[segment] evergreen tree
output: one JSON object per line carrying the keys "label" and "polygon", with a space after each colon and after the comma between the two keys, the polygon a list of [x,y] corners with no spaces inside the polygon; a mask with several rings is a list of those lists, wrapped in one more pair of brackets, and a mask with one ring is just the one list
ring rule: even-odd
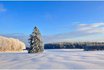
{"label": "evergreen tree", "polygon": [[41,34],[38,28],[36,27],[35,26],[34,30],[30,36],[29,40],[30,46],[30,50],[29,48],[28,53],[34,53],[43,52],[44,50],[44,46],[42,41]]}

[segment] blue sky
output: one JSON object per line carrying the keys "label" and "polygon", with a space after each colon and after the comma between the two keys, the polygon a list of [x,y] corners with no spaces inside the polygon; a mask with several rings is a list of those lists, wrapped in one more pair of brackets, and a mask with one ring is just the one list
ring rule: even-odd
{"label": "blue sky", "polygon": [[[84,36],[86,37],[84,39],[90,35],[99,35],[104,36],[103,34],[104,32],[104,2],[100,2],[96,1],[95,2],[91,1],[85,2],[87,1],[82,1],[76,2],[78,1],[61,2],[55,1],[57,2],[0,2],[0,33],[3,34],[21,33],[28,35],[33,31],[34,26],[37,26],[40,30],[42,34],[42,35],[51,37],[52,38],[58,36],[58,37],[63,39],[66,38],[66,39],[70,38],[74,38]],[[93,36],[98,38],[101,36]],[[74,34],[75,36],[72,35]]]}

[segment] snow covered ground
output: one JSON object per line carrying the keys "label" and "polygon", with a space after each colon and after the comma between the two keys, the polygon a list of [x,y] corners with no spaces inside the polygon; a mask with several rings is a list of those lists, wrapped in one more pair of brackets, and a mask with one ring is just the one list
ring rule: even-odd
{"label": "snow covered ground", "polygon": [[103,70],[104,68],[104,51],[85,51],[78,49],[75,50],[71,49],[52,49],[48,50],[45,50],[45,52],[40,54],[28,54],[27,52],[13,53],[0,53],[0,69],[51,69],[49,68],[54,69],[101,69]]}

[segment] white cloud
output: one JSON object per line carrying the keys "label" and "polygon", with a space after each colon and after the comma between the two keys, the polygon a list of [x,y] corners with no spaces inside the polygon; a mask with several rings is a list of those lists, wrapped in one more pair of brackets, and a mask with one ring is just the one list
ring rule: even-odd
{"label": "white cloud", "polygon": [[[65,41],[74,41],[72,40],[77,41],[79,40],[80,42],[81,40],[84,41],[96,41],[94,40],[98,41],[96,40],[100,41],[101,38],[97,37],[96,39],[96,36],[100,34],[100,37],[103,33],[104,35],[104,23],[94,23],[90,24],[79,24],[75,26],[75,28],[76,26],[75,31],[71,32],[58,34],[49,36],[44,36],[44,41],[47,42],[52,42],[63,41],[67,40]],[[95,36],[95,40],[94,38]]]}
{"label": "white cloud", "polygon": [[88,33],[104,33],[104,23],[95,23],[91,24],[79,24],[77,28],[78,31],[80,31]]}
{"label": "white cloud", "polygon": [[6,9],[3,4],[0,4],[0,12],[5,12],[6,10]]}

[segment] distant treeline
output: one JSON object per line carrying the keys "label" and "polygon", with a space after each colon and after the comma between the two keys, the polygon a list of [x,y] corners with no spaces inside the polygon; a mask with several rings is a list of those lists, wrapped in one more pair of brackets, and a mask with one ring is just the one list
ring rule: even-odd
{"label": "distant treeline", "polygon": [[94,50],[104,50],[104,42],[60,42],[56,43],[50,43],[44,44],[44,48],[47,49],[84,49],[85,51]]}

